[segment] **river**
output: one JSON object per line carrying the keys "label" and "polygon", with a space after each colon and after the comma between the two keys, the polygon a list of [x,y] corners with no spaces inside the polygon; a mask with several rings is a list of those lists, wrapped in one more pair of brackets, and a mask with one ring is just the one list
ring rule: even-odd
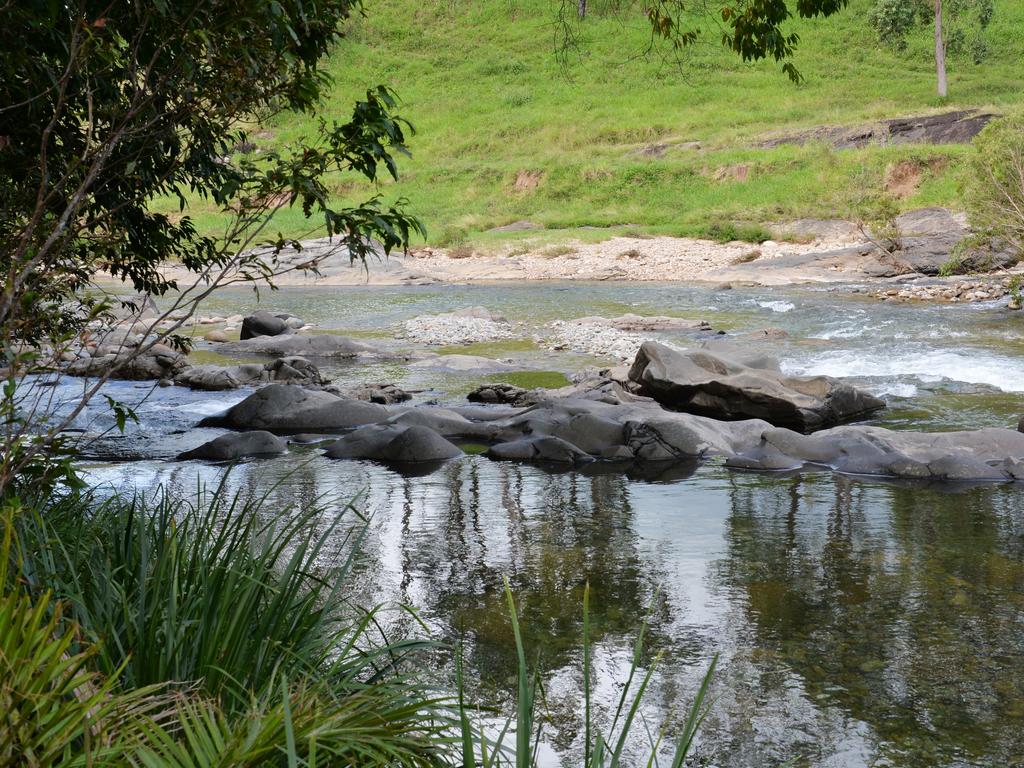
{"label": "river", "polygon": [[[605,716],[613,708],[641,623],[649,621],[645,666],[661,656],[643,712],[652,728],[670,713],[685,709],[713,655],[720,654],[712,712],[700,736],[701,765],[751,767],[784,763],[815,766],[1003,766],[1024,764],[1024,492],[1010,484],[928,486],[840,476],[824,470],[782,474],[740,473],[714,462],[681,464],[658,474],[548,471],[469,455],[420,477],[369,463],[328,461],[314,448],[297,448],[284,458],[243,462],[229,472],[228,487],[244,492],[269,492],[268,511],[322,498],[338,513],[354,497],[371,519],[360,562],[360,596],[415,607],[435,639],[464,642],[472,692],[484,700],[509,701],[514,648],[501,585],[506,576],[522,606],[525,640],[539,666],[552,720],[546,744],[552,764],[578,757],[581,677],[580,615],[584,583],[591,584],[598,703]],[[937,430],[1014,425],[1024,410],[1024,324],[995,304],[929,306],[883,303],[846,289],[713,289],[675,285],[542,283],[525,285],[285,289],[262,296],[262,306],[293,313],[323,329],[389,342],[403,319],[479,304],[506,315],[527,339],[551,320],[591,315],[666,314],[706,321],[729,336],[778,326],[789,338],[748,342],[781,358],[785,371],[837,375],[884,397],[890,406],[872,422],[897,429]],[[241,400],[249,392],[205,393],[116,381],[107,394],[137,405],[141,423],[93,444],[82,468],[97,486],[150,491],[160,483],[184,493],[223,479],[225,467],[173,460],[173,455],[219,433],[193,428],[197,419]],[[325,363],[320,368],[338,383],[386,381],[417,392],[416,401],[458,402],[480,377],[414,370],[398,363]],[[527,344],[496,346],[490,353],[513,357],[525,367],[567,373],[599,360]],[[213,297],[203,313],[247,311],[255,305],[251,291],[225,290]],[[110,426],[105,405],[95,404],[76,425],[91,433]],[[658,334],[659,338],[692,344],[694,334]],[[55,397],[72,398],[77,384],[64,382]],[[414,627],[396,616],[394,629]]]}

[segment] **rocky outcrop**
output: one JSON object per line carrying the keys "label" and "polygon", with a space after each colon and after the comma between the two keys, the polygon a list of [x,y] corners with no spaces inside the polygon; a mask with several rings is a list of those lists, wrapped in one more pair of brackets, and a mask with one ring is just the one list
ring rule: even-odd
{"label": "rocky outcrop", "polygon": [[259,310],[242,319],[240,335],[241,341],[264,336],[271,337],[293,333],[298,328],[303,325],[302,321],[288,314],[274,314],[264,310]]}
{"label": "rocky outcrop", "polygon": [[383,406],[343,397],[333,393],[320,390],[312,390],[280,384],[271,384],[254,393],[221,415],[207,418],[200,422],[200,426],[212,426],[243,430],[263,429],[279,434],[290,434],[308,432],[332,432],[380,422],[388,418],[389,413]]}
{"label": "rocky outcrop", "polygon": [[883,407],[884,401],[829,377],[796,377],[783,375],[775,362],[765,358],[741,360],[727,355],[717,347],[715,352],[705,348],[681,352],[655,342],[645,342],[638,353],[629,374],[641,394],[649,396],[667,407],[717,419],[732,420],[756,418],[803,432],[810,432],[863,417]]}
{"label": "rocky outcrop", "polygon": [[158,343],[153,345],[143,352],[138,353],[134,345],[100,346],[89,356],[83,356],[69,363],[65,369],[66,373],[73,376],[97,377],[106,375],[113,379],[132,380],[161,380],[172,379],[189,367],[187,357],[166,345]]}
{"label": "rocky outcrop", "polygon": [[174,384],[197,390],[216,391],[228,390],[246,386],[277,382],[307,386],[320,386],[327,383],[314,364],[302,357],[284,357],[263,365],[257,364],[247,364],[232,366],[201,365],[187,368],[175,377]]}
{"label": "rocky outcrop", "polygon": [[446,461],[463,455],[461,449],[428,427],[416,425],[411,426],[391,424],[363,427],[342,438],[326,449],[324,456],[334,459],[365,459],[389,463],[417,463]]}
{"label": "rocky outcrop", "polygon": [[251,431],[247,432],[226,434],[178,455],[178,460],[198,459],[216,461],[228,461],[240,458],[281,455],[287,451],[287,446],[284,440],[266,431]]}
{"label": "rocky outcrop", "polygon": [[694,459],[722,456],[732,468],[758,470],[795,470],[809,463],[852,474],[947,481],[1024,480],[1024,433],[1006,429],[988,429],[971,432],[933,433],[900,432],[872,426],[842,426],[808,434],[775,426],[762,419],[723,420],[671,410],[650,399],[631,395],[609,401],[577,397],[553,398],[524,409],[468,407],[459,411],[437,407],[391,408],[327,393],[272,383],[219,417],[203,421],[204,425],[263,431],[224,436],[181,457],[225,460],[283,450],[281,442],[267,433],[302,434],[302,442],[320,442],[326,433],[347,433],[328,447],[326,456],[338,459],[363,459],[402,464],[429,464],[463,455],[454,441],[467,440],[489,444],[487,456],[496,460],[532,462],[561,467],[620,467],[678,465],[691,472]]}
{"label": "rocky outcrop", "polygon": [[264,336],[221,345],[217,351],[239,354],[248,354],[271,355],[277,357],[312,357],[347,358],[388,356],[380,350],[345,337],[332,334],[297,334],[275,337]]}
{"label": "rocky outcrop", "polygon": [[364,384],[339,391],[343,396],[384,405],[398,404],[412,399],[412,395],[394,384]]}
{"label": "rocky outcrop", "polygon": [[467,399],[471,402],[485,404],[496,404],[511,405],[517,407],[526,407],[536,404],[540,399],[537,392],[506,383],[490,383],[481,385],[467,394]]}
{"label": "rocky outcrop", "polygon": [[910,271],[928,275],[937,275],[954,263],[958,272],[990,271],[1011,266],[1017,262],[1019,256],[1014,250],[989,243],[971,244],[968,248],[964,241],[970,233],[965,216],[940,207],[915,210],[902,214],[894,220],[900,238],[893,256]]}

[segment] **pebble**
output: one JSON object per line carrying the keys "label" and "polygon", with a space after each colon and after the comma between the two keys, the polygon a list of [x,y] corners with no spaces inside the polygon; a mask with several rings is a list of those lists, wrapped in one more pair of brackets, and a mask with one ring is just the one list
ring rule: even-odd
{"label": "pebble", "polygon": [[[1011,277],[995,279],[931,283],[924,285],[907,285],[901,288],[877,289],[872,295],[881,300],[914,301],[943,301],[951,303],[986,301],[999,299],[1011,294]],[[855,287],[851,292],[860,292]]]}
{"label": "pebble", "polygon": [[423,344],[444,346],[461,345],[515,338],[511,326],[506,322],[483,318],[449,314],[416,317],[404,323],[404,335],[411,340]]}

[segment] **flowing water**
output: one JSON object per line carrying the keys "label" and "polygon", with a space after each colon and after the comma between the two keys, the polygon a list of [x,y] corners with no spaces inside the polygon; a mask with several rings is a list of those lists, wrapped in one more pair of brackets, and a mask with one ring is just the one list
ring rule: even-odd
{"label": "flowing water", "polygon": [[[329,462],[313,448],[297,448],[285,458],[241,463],[227,476],[229,488],[269,493],[268,510],[314,500],[359,498],[371,521],[362,549],[360,590],[367,600],[414,605],[436,639],[463,642],[476,696],[506,703],[514,690],[512,635],[501,587],[505,576],[521,604],[526,644],[537,657],[552,720],[546,743],[549,762],[579,763],[581,698],[581,607],[584,584],[591,584],[596,692],[601,716],[612,714],[640,625],[648,621],[644,666],[661,657],[643,713],[651,727],[687,707],[713,654],[720,654],[712,713],[701,734],[700,764],[720,766],[812,765],[817,766],[1024,766],[1024,492],[1014,485],[929,486],[845,477],[820,470],[781,475],[731,472],[717,463],[683,463],[660,473],[553,472],[469,456],[418,477],[366,462]],[[932,430],[1016,425],[1024,389],[1024,324],[995,305],[927,307],[890,304],[828,290],[722,291],[663,285],[537,284],[525,286],[291,289],[263,297],[263,306],[295,313],[325,329],[390,340],[403,319],[477,304],[505,314],[528,339],[550,320],[588,315],[669,314],[707,321],[732,336],[775,325],[790,333],[784,340],[747,342],[779,356],[788,372],[840,375],[884,397],[891,406],[874,421],[890,427]],[[96,484],[148,490],[160,483],[184,492],[223,479],[225,467],[169,459],[219,432],[193,429],[198,417],[224,409],[249,393],[199,393],[114,382],[108,393],[127,402],[146,397],[138,409],[142,424],[96,444],[86,470]],[[481,377],[418,371],[396,364],[335,363],[323,367],[337,382],[388,381],[416,391],[418,401],[457,402]],[[535,369],[566,372],[599,360],[522,343],[498,343],[488,350]],[[228,312],[252,308],[252,295],[223,291],[205,311]],[[92,431],[110,426],[103,404],[82,415],[77,426]],[[72,397],[74,383],[53,388],[55,399]],[[680,344],[694,341],[693,333],[662,336]]]}

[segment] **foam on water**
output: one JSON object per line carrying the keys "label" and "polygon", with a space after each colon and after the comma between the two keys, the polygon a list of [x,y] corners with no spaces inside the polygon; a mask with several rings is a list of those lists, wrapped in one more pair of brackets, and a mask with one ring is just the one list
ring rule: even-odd
{"label": "foam on water", "polygon": [[761,301],[757,302],[758,306],[779,313],[785,313],[795,309],[795,305],[791,302],[782,300],[775,300],[771,301]]}
{"label": "foam on water", "polygon": [[914,377],[924,382],[936,382],[946,379],[959,382],[988,385],[1006,392],[1024,392],[1024,360],[980,351],[974,352],[919,348],[900,351],[889,349],[857,350],[841,350],[825,352],[803,360],[788,360],[783,363],[783,369],[788,373],[800,375],[828,375],[840,378],[898,378]]}
{"label": "foam on water", "polygon": [[918,387],[911,383],[896,381],[892,381],[873,387],[869,387],[870,391],[875,395],[879,397],[891,396],[898,398],[914,398],[918,393]]}

